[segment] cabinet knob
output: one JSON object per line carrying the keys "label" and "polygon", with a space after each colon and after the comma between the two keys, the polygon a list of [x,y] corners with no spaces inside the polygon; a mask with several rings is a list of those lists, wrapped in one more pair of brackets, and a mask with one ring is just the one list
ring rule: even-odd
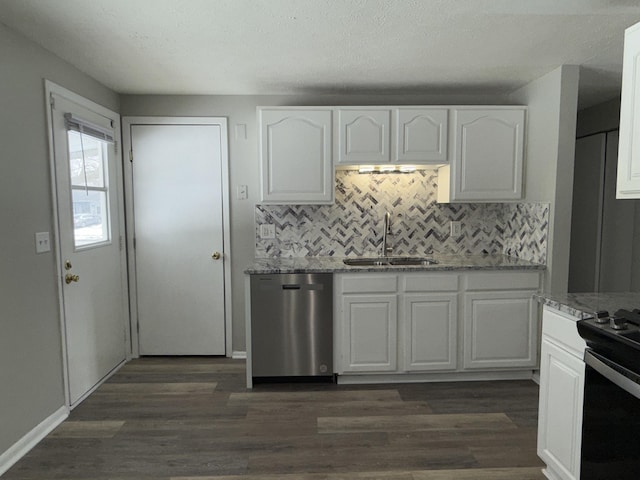
{"label": "cabinet knob", "polygon": [[219,260],[221,258],[221,254],[217,251],[214,251],[211,256],[212,256],[212,259],[217,260]]}

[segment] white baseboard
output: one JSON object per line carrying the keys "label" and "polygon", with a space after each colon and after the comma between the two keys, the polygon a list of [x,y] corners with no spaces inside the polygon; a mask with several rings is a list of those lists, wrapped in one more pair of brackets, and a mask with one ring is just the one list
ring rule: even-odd
{"label": "white baseboard", "polygon": [[346,374],[338,375],[337,379],[337,383],[347,385],[370,384],[403,383],[450,382],[461,381],[483,381],[506,380],[532,380],[532,370],[516,370],[514,371],[473,372],[431,373],[389,374]]}
{"label": "white baseboard", "polygon": [[232,354],[232,358],[235,359],[246,359],[247,357],[246,351],[233,351]]}
{"label": "white baseboard", "polygon": [[533,372],[532,380],[537,384],[540,385],[540,372],[541,371],[537,370]]}
{"label": "white baseboard", "polygon": [[69,413],[69,409],[64,405],[31,430],[6,451],[0,455],[0,477],[13,466],[13,465],[25,455],[54,429],[68,417]]}

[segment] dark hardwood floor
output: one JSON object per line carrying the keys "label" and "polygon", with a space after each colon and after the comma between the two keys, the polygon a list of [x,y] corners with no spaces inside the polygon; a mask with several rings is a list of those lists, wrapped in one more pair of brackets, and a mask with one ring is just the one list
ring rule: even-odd
{"label": "dark hardwood floor", "polygon": [[72,412],[70,417],[3,476],[3,480],[25,479],[114,480],[150,479],[165,480],[360,479],[425,480],[534,480],[543,479],[541,461],[536,457],[537,385],[530,381],[471,382],[353,386],[322,384],[262,384],[250,391],[245,388],[245,362],[219,358],[144,358],[131,361]]}

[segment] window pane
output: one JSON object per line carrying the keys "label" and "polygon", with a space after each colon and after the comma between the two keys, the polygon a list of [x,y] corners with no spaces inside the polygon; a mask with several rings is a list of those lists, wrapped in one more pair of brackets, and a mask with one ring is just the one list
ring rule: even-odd
{"label": "window pane", "polygon": [[101,191],[86,191],[83,189],[75,189],[72,191],[73,199],[74,235],[75,247],[81,247],[110,241],[109,215],[107,203],[107,192]]}
{"label": "window pane", "polygon": [[107,143],[87,135],[82,135],[78,132],[74,131],[69,131],[68,136],[71,182],[72,186],[78,186],[105,187],[104,180],[104,175]]}

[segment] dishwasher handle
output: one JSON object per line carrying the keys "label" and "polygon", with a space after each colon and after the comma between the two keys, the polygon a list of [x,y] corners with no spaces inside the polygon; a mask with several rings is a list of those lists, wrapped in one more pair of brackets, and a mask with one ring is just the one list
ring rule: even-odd
{"label": "dishwasher handle", "polygon": [[301,289],[301,285],[299,284],[283,284],[282,287],[283,290],[299,290]]}

